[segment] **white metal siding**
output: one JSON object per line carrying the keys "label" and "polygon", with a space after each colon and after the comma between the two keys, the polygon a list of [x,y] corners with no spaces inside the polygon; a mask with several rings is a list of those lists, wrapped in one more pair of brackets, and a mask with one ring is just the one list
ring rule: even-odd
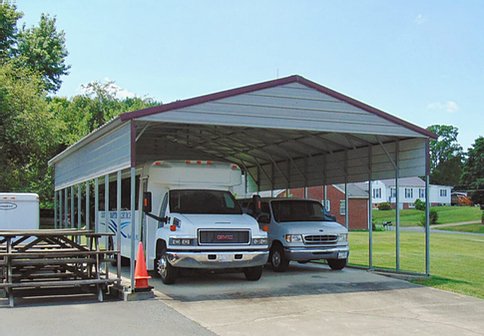
{"label": "white metal siding", "polygon": [[130,166],[131,153],[130,142],[130,123],[126,124],[87,144],[59,161],[55,163],[55,189],[57,190],[107,174]]}
{"label": "white metal siding", "polygon": [[371,113],[339,100],[298,83],[293,83],[271,88],[178,109],[140,118],[139,120],[170,122],[189,122],[194,124],[215,125],[236,125],[242,127],[268,128],[350,133],[371,134],[398,136],[423,137],[421,134]]}

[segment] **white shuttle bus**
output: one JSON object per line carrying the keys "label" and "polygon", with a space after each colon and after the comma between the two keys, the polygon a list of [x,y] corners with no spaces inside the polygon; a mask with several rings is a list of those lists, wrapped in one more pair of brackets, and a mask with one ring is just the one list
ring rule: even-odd
{"label": "white shuttle bus", "polygon": [[[244,213],[232,193],[234,187],[241,184],[241,171],[237,165],[223,162],[183,160],[184,161],[159,161],[151,162],[138,169],[141,179],[138,189],[138,208],[135,219],[137,235],[135,239],[140,241],[140,223],[144,219],[146,250],[147,268],[157,272],[165,284],[171,284],[175,282],[181,268],[218,269],[239,269],[243,271],[247,280],[257,280],[261,277],[263,265],[268,261],[268,244],[267,233],[262,231],[254,218]],[[121,233],[122,241],[121,254],[126,257],[130,257],[130,211],[121,211]],[[108,229],[116,233],[116,211],[109,211]],[[100,230],[104,230],[106,223],[106,213],[102,210],[99,214]]]}
{"label": "white shuttle bus", "polygon": [[39,229],[39,196],[34,193],[0,193],[0,230],[35,230]]}

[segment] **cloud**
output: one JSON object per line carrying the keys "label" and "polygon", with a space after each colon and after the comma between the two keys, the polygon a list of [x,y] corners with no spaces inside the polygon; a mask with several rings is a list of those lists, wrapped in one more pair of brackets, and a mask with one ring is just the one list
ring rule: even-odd
{"label": "cloud", "polygon": [[120,100],[123,100],[127,98],[132,98],[136,97],[136,94],[130,91],[119,86],[115,82],[108,78],[105,77],[103,81],[96,81],[89,83],[85,85],[81,85],[80,89],[78,91],[80,94],[93,95],[96,93],[92,86],[93,84],[97,85],[101,87],[114,97]]}
{"label": "cloud", "polygon": [[450,101],[442,102],[433,102],[428,104],[427,107],[428,110],[439,111],[445,111],[450,113],[454,113],[458,111],[459,107],[457,103],[449,100]]}
{"label": "cloud", "polygon": [[422,14],[418,14],[415,19],[416,20],[414,20],[417,25],[420,25],[426,22],[426,16],[425,18]]}

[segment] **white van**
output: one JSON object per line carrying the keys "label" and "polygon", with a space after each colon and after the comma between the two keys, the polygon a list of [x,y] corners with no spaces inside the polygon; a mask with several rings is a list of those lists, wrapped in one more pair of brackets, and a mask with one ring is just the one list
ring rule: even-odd
{"label": "white van", "polygon": [[35,230],[39,229],[39,196],[34,193],[0,193],[0,230]]}
{"label": "white van", "polygon": [[[143,208],[144,212],[137,210],[135,219],[137,235],[135,239],[140,240],[139,224],[145,220],[147,269],[157,271],[165,284],[174,283],[180,268],[221,269],[236,268],[241,269],[248,280],[257,280],[261,277],[263,265],[268,261],[268,246],[267,233],[262,231],[254,218],[244,213],[232,194],[233,188],[241,184],[241,172],[238,166],[230,163],[194,160],[155,161],[138,168],[141,180],[138,195],[138,209]],[[130,211],[122,211],[121,216],[122,256],[130,257],[131,224]],[[116,211],[110,211],[108,225],[111,231],[116,232]],[[102,210],[99,214],[99,222],[102,231],[106,223],[106,213]]]}

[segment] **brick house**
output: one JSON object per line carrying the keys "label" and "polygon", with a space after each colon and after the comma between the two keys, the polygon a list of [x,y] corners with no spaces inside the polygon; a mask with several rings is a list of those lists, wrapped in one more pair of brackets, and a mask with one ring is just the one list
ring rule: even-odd
{"label": "brick house", "polygon": [[[348,206],[349,216],[349,226],[350,230],[361,229],[368,229],[368,192],[365,190],[354,184],[348,184],[348,194],[349,202]],[[330,213],[336,217],[337,222],[344,225],[345,221],[345,210],[344,201],[345,201],[344,186],[342,183],[337,185],[329,185],[327,188],[327,193],[328,199],[326,203],[326,206]],[[307,187],[307,194],[309,199],[313,199],[322,202],[324,198],[324,190],[323,186]],[[290,197],[304,198],[304,188],[296,188],[294,189],[290,189]],[[282,190],[277,195],[277,197],[286,197],[286,190]]]}

